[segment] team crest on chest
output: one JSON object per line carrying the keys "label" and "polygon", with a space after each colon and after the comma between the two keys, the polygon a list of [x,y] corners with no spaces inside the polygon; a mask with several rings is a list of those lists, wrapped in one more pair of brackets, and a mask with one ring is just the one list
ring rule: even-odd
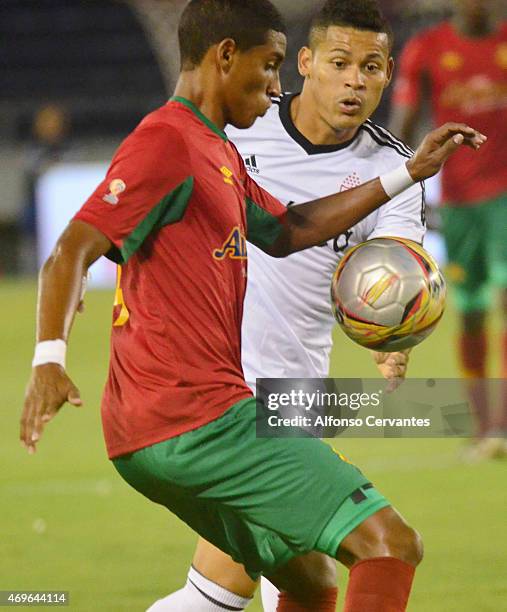
{"label": "team crest on chest", "polygon": [[342,183],[340,187],[340,192],[348,190],[359,186],[362,184],[359,176],[355,171],[353,173],[347,176]]}
{"label": "team crest on chest", "polygon": [[247,258],[247,252],[246,239],[241,230],[237,225],[232,230],[220,249],[215,249],[213,252],[213,257],[218,260],[221,261],[228,257],[228,258],[236,260],[243,260]]}

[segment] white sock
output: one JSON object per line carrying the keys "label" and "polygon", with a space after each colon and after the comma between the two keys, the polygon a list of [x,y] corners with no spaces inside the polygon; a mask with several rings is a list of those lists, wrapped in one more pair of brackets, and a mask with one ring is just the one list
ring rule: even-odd
{"label": "white sock", "polygon": [[184,587],[162,599],[156,601],[146,612],[208,612],[243,611],[251,601],[251,598],[245,598],[231,592],[208,579],[191,566],[188,574],[187,581]]}
{"label": "white sock", "polygon": [[266,577],[261,577],[261,591],[262,603],[264,612],[276,612],[278,604],[279,591]]}

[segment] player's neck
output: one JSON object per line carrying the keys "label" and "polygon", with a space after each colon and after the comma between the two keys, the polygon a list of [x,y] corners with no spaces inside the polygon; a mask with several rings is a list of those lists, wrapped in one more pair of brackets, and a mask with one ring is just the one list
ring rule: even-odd
{"label": "player's neck", "polygon": [[488,36],[497,31],[498,25],[492,16],[486,16],[483,20],[474,22],[467,20],[460,15],[456,14],[452,20],[452,23],[456,31],[461,35],[465,37],[476,38],[480,38]]}
{"label": "player's neck", "polygon": [[314,145],[338,145],[352,140],[359,128],[353,128],[341,130],[336,130],[325,121],[319,114],[313,101],[307,93],[303,90],[301,94],[293,98],[289,110],[292,121],[299,132],[310,142]]}
{"label": "player's neck", "polygon": [[208,77],[198,67],[194,70],[190,71],[184,71],[180,73],[173,95],[185,98],[194,104],[195,107],[216,126],[222,130],[225,128],[226,123],[224,110],[219,92],[219,88],[213,86]]}

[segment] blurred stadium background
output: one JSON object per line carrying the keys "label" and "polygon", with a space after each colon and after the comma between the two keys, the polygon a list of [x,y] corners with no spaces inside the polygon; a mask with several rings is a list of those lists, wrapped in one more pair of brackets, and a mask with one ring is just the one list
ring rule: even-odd
{"label": "blurred stadium background", "polygon": [[[0,203],[0,298],[3,425],[0,430],[0,496],[2,500],[0,589],[70,590],[72,610],[143,610],[156,597],[182,585],[196,537],[176,519],[129,490],[106,460],[98,413],[101,390],[106,373],[112,291],[104,288],[88,292],[86,314],[77,321],[70,352],[69,370],[81,390],[86,406],[83,410],[65,407],[65,417],[57,419],[49,428],[36,457],[28,457],[17,441],[18,419],[33,346],[37,263],[45,254],[71,214],[91,190],[118,143],[146,113],[164,103],[175,82],[179,60],[175,40],[176,25],[185,0],[1,0],[0,5],[0,169],[2,196]],[[422,533],[426,543],[427,557],[418,575],[411,612],[496,612],[507,609],[507,539],[505,462],[463,466],[458,459],[459,440],[345,440],[339,448],[364,469]],[[453,348],[454,320],[452,302],[438,331],[413,354],[410,374],[415,377],[458,377]],[[413,32],[444,17],[448,8],[445,0],[382,0],[382,4],[393,25],[397,39],[395,53]],[[290,24],[289,53],[282,75],[284,90],[298,90],[299,84],[295,61],[297,50],[304,42],[310,15],[322,2],[275,0]],[[365,352],[337,333],[331,373],[338,376],[375,376],[375,371]],[[109,286],[113,272],[106,265],[94,273],[95,285]],[[389,118],[389,93],[374,118],[382,123]],[[491,373],[498,372],[498,354],[492,354]],[[261,610],[256,601],[250,609]]]}

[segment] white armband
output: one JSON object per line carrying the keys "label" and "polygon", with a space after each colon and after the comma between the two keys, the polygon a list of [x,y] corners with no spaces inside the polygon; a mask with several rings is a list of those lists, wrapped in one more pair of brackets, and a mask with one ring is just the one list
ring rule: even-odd
{"label": "white armband", "polygon": [[33,367],[49,363],[55,363],[65,368],[66,352],[67,345],[65,341],[61,339],[54,340],[49,340],[36,343],[32,366]]}
{"label": "white armband", "polygon": [[402,165],[389,172],[379,176],[380,181],[384,190],[389,197],[392,198],[399,194],[408,188],[415,184],[415,183],[408,170],[406,164]]}

